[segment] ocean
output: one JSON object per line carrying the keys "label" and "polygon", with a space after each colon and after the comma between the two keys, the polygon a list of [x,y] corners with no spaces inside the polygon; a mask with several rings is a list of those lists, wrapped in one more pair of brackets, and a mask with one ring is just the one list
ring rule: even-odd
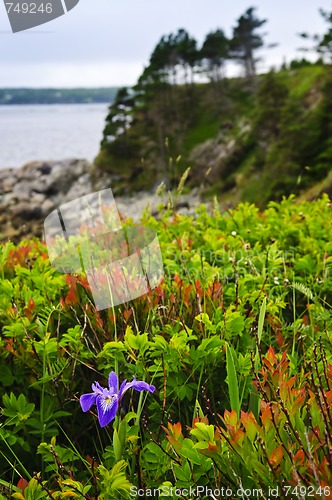
{"label": "ocean", "polygon": [[101,104],[64,104],[42,105],[0,105],[0,168],[12,167],[17,168],[28,162],[36,160],[61,160],[67,158],[82,158],[92,161],[98,152],[106,117],[108,112],[108,104]]}

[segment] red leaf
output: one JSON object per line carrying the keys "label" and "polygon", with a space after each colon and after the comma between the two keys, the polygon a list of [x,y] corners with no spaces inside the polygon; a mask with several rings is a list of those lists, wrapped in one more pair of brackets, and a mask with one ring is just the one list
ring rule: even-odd
{"label": "red leaf", "polygon": [[30,321],[32,316],[35,308],[35,303],[32,297],[29,300],[28,304],[24,311],[26,316]]}
{"label": "red leaf", "polygon": [[21,489],[22,493],[24,493],[24,491],[28,485],[29,484],[27,480],[21,477],[18,482],[17,485],[18,488]]}

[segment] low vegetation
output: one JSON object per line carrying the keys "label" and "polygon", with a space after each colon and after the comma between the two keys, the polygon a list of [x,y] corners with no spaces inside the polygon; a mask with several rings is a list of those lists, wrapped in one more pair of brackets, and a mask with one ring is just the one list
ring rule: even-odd
{"label": "low vegetation", "polygon": [[[331,203],[327,195],[314,202],[296,202],[292,196],[279,203],[271,202],[264,212],[253,205],[243,204],[226,212],[220,212],[217,205],[210,214],[203,204],[194,217],[182,216],[166,209],[157,220],[145,213],[142,222],[157,231],[165,269],[165,280],[147,295],[112,309],[96,311],[85,276],[59,274],[51,268],[45,245],[37,240],[22,241],[18,246],[8,243],[1,246],[0,261],[0,395],[1,399],[0,448],[0,498],[36,499],[79,498],[100,500],[154,496],[150,491],[159,488],[161,496],[171,498],[250,498],[331,498],[332,470],[332,409],[331,302],[332,230]],[[129,388],[121,400],[116,418],[101,428],[94,405],[84,414],[79,401],[81,395],[91,393],[92,382],[107,388],[109,373],[116,371],[120,381],[145,381],[149,390],[138,392]],[[109,387],[112,396],[119,389]]]}

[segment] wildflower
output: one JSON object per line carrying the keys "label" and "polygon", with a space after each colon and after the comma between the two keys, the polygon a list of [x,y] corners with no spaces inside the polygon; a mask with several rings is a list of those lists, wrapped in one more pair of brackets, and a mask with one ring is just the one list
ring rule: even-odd
{"label": "wildflower", "polygon": [[84,394],[80,398],[80,403],[83,411],[86,412],[90,409],[93,404],[96,404],[98,413],[99,422],[101,427],[108,425],[115,417],[122,397],[128,389],[132,388],[139,392],[146,390],[153,393],[155,389],[154,385],[150,385],[143,381],[136,381],[135,376],[132,382],[127,382],[124,380],[121,385],[119,391],[118,378],[116,373],[112,371],[109,375],[108,382],[108,389],[101,387],[97,381],[92,386],[93,393]]}

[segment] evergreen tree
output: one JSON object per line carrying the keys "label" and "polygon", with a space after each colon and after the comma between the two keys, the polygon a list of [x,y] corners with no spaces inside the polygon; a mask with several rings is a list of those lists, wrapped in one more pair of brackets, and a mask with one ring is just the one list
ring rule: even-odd
{"label": "evergreen tree", "polygon": [[281,77],[273,71],[271,71],[263,77],[258,88],[256,99],[256,104],[254,122],[254,130],[256,135],[261,139],[265,139],[267,138],[275,140],[279,138],[281,125],[280,123],[283,109],[289,94],[288,88]]}
{"label": "evergreen tree", "polygon": [[238,19],[237,24],[233,30],[233,37],[230,44],[231,53],[231,57],[239,61],[244,67],[246,77],[253,77],[256,73],[256,63],[260,60],[254,56],[257,50],[264,46],[263,37],[256,31],[268,21],[265,19],[259,19],[254,15],[255,7],[251,7]]}
{"label": "evergreen tree", "polygon": [[109,112],[106,118],[106,124],[103,133],[103,138],[101,144],[101,148],[109,148],[116,140],[117,148],[121,150],[123,155],[128,156],[128,141],[127,132],[130,127],[132,120],[131,112],[134,105],[135,104],[133,95],[125,87],[119,89],[114,102],[109,108]]}
{"label": "evergreen tree", "polygon": [[208,76],[211,81],[220,81],[223,76],[223,69],[226,61],[229,56],[229,40],[221,29],[216,30],[216,31],[208,33],[203,43],[200,53],[200,58],[202,62],[203,69],[208,75]]}
{"label": "evergreen tree", "polygon": [[324,19],[328,24],[329,25],[328,30],[320,39],[318,36],[318,44],[317,48],[319,53],[323,55],[327,54],[328,58],[332,61],[332,12],[328,12],[322,9],[319,10],[321,14]]}
{"label": "evergreen tree", "polygon": [[181,28],[173,38],[174,43],[173,47],[175,52],[175,56],[177,63],[181,65],[184,71],[184,75],[185,83],[188,83],[188,71],[190,71],[191,79],[191,83],[193,83],[194,71],[195,66],[198,60],[197,41],[189,35],[187,31]]}
{"label": "evergreen tree", "polygon": [[313,35],[306,32],[299,33],[299,35],[302,39],[311,41],[315,44],[312,48],[302,47],[298,50],[305,52],[309,52],[313,50],[317,52],[322,57],[326,56],[332,63],[332,12],[325,11],[324,9],[320,9],[319,11],[321,15],[328,24],[329,25],[328,30],[324,35],[319,35],[317,34]]}
{"label": "evergreen tree", "polygon": [[154,79],[157,80],[159,79],[164,82],[169,82],[172,74],[174,76],[175,69],[177,62],[175,47],[174,37],[171,33],[170,35],[162,37],[154,49],[150,58],[148,69],[149,72],[154,75]]}

